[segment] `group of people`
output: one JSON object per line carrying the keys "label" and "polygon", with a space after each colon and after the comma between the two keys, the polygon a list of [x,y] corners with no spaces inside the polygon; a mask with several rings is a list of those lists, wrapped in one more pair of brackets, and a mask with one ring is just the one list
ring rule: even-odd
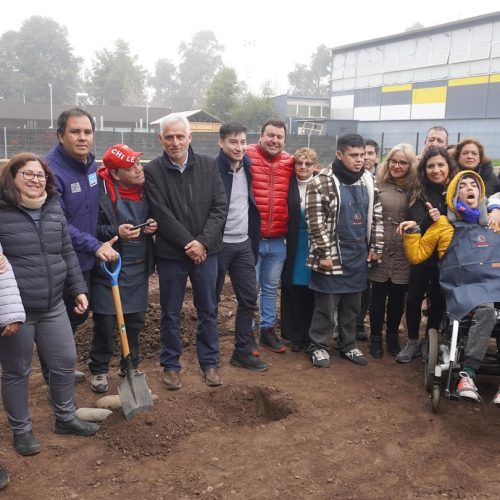
{"label": "group of people", "polygon": [[[269,368],[259,351],[261,346],[275,353],[306,351],[314,367],[330,367],[334,336],[339,355],[362,367],[369,362],[355,342],[366,337],[363,324],[367,309],[370,317],[370,353],[375,359],[384,355],[382,332],[385,324],[387,351],[403,364],[420,354],[419,330],[423,298],[429,296],[428,327],[438,327],[445,309],[435,251],[411,266],[405,254],[402,232],[415,231],[414,220],[423,235],[447,211],[445,191],[457,170],[472,170],[484,183],[485,197],[500,190],[481,143],[471,139],[460,142],[449,155],[447,131],[440,126],[429,130],[421,158],[408,143],[395,146],[378,166],[379,144],[352,133],[338,138],[334,162],[321,170],[315,150],[301,147],[292,156],[285,151],[286,124],[272,118],[263,124],[257,144],[247,145],[246,128],[236,121],[222,124],[219,134],[219,153],[215,159],[193,151],[189,123],[181,114],[170,114],[160,122],[159,140],[164,153],[143,168],[140,153],[121,143],[108,148],[99,167],[92,152],[95,124],[89,112],[75,107],[58,116],[56,145],[44,159],[28,152],[15,155],[0,173],[1,246],[0,353],[3,404],[14,436],[14,448],[23,456],[37,453],[42,449],[33,432],[28,403],[28,385],[33,349],[35,344],[55,417],[54,432],[91,436],[99,427],[75,417],[74,382],[86,379],[84,374],[75,370],[76,354],[74,332],[92,310],[93,334],[88,360],[91,390],[106,393],[116,319],[110,284],[99,264],[121,260],[120,291],[134,370],[139,370],[139,335],[145,324],[149,275],[158,269],[161,311],[159,357],[167,390],[181,389],[181,314],[188,277],[191,283],[197,315],[196,352],[204,382],[209,386],[221,386],[217,311],[225,279],[228,274],[237,300],[234,347],[229,364],[261,372]],[[405,307],[408,341],[401,350],[397,334]],[[281,336],[277,327],[277,296],[281,285]],[[6,484],[7,473],[0,466],[0,486]],[[126,366],[122,358],[118,375],[125,376]]]}

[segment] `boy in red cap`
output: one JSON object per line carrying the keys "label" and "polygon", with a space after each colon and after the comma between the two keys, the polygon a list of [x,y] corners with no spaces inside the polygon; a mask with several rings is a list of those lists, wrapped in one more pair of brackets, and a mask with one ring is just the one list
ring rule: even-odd
{"label": "boy in red cap", "polygon": [[[116,235],[120,238],[114,246],[122,258],[122,268],[119,276],[120,292],[130,350],[134,368],[138,370],[139,358],[139,335],[145,324],[145,314],[148,304],[148,276],[154,271],[153,248],[153,235],[157,228],[156,222],[151,218],[148,204],[144,196],[144,172],[140,162],[141,152],[136,152],[124,144],[116,144],[108,149],[103,156],[103,166],[97,170],[99,187],[99,212],[97,230],[97,238],[104,242]],[[93,312],[93,336],[88,363],[91,374],[91,389],[98,394],[108,391],[108,366],[114,352],[113,334],[116,323],[115,311],[109,279],[101,269],[99,265],[93,269],[91,284],[91,301],[90,308]],[[119,375],[125,375],[124,360],[121,358]]]}

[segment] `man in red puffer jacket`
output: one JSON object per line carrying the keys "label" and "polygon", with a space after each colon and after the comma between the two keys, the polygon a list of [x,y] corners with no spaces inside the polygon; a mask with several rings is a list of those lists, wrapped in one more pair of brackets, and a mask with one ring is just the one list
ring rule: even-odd
{"label": "man in red puffer jacket", "polygon": [[282,353],[287,350],[275,333],[274,329],[276,320],[276,293],[280,280],[286,253],[286,244],[285,237],[287,232],[288,218],[287,198],[290,180],[293,170],[294,161],[293,157],[283,150],[286,136],[286,126],[284,122],[274,119],[270,119],[263,124],[258,144],[249,145],[247,149],[247,155],[251,158],[252,188],[255,200],[261,216],[261,239],[259,247],[259,255],[256,270],[259,289],[259,313],[260,317],[259,340],[260,344],[274,352]]}

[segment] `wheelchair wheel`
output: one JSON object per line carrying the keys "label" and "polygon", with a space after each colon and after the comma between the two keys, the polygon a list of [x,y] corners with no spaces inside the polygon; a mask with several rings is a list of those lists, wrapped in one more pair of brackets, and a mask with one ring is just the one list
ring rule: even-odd
{"label": "wheelchair wheel", "polygon": [[435,384],[432,388],[431,398],[432,410],[433,413],[437,413],[439,408],[440,401],[441,395],[441,388],[439,384]]}
{"label": "wheelchair wheel", "polygon": [[424,368],[424,378],[425,388],[427,392],[431,393],[433,389],[435,378],[435,368],[437,363],[438,353],[438,334],[436,330],[431,328],[428,332],[426,341],[427,345],[425,361]]}

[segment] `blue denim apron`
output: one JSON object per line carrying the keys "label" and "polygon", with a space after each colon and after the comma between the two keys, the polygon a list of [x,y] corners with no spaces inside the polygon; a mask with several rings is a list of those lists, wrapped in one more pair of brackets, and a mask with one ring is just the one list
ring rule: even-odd
{"label": "blue denim apron", "polygon": [[[121,249],[122,267],[119,278],[120,295],[124,314],[146,311],[148,305],[148,274],[147,251],[147,238],[141,229],[140,237],[133,240],[120,240]],[[145,200],[136,201],[130,200],[124,200],[120,197],[118,186],[116,186],[116,214],[118,226],[125,224],[131,224],[135,225],[145,222],[149,216],[149,206]],[[92,293],[93,311],[102,314],[115,314],[115,310],[109,283],[95,280],[92,287]]]}
{"label": "blue denim apron", "polygon": [[368,194],[365,187],[361,185],[347,185],[340,183],[340,197],[341,201],[337,226],[337,230],[343,275],[327,275],[317,272],[312,272],[310,288],[318,292],[339,294],[344,293],[354,293],[363,291],[366,287],[368,267],[367,262],[368,250],[366,238],[367,230]]}

